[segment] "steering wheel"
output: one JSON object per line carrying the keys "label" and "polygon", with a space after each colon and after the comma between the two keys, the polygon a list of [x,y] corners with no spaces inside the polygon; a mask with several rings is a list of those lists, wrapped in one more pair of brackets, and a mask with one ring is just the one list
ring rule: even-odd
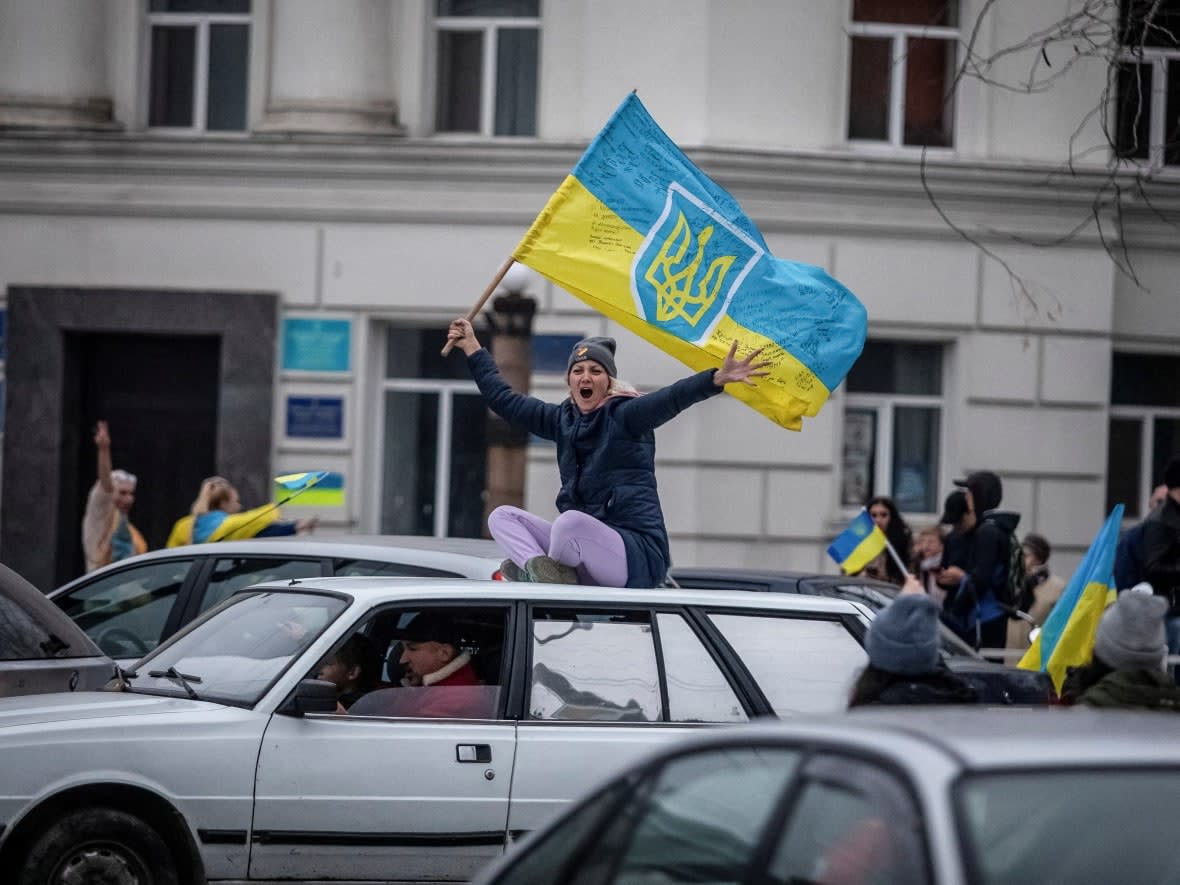
{"label": "steering wheel", "polygon": [[[129,629],[114,627],[103,632],[96,640],[96,644],[106,653],[114,657],[122,657],[124,648],[130,647],[137,657],[146,655],[149,649],[142,639]],[[108,639],[120,647],[114,648],[108,644]]]}

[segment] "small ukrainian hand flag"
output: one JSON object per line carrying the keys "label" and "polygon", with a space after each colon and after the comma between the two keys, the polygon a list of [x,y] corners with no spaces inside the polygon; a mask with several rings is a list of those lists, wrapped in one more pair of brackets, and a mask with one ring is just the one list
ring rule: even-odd
{"label": "small ukrainian hand flag", "polygon": [[862,508],[846,529],[829,545],[827,552],[840,567],[844,573],[849,575],[858,573],[887,547],[888,543],[885,534],[873,521],[867,510]]}

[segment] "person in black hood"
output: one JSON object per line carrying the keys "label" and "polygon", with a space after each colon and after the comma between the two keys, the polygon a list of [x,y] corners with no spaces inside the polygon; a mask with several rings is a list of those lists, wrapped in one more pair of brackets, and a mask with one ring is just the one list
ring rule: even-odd
{"label": "person in black hood", "polygon": [[1006,644],[1008,612],[1015,603],[1009,591],[1009,573],[1012,556],[1012,537],[1021,515],[998,510],[1002,497],[1002,482],[995,473],[986,470],[973,472],[965,479],[955,481],[955,485],[965,488],[968,510],[975,515],[975,525],[966,535],[966,568],[951,566],[943,570],[940,583],[953,585],[944,604],[945,620],[961,636],[975,647],[1003,648]]}
{"label": "person in black hood", "polygon": [[870,661],[853,686],[849,706],[929,704],[972,704],[978,702],[978,695],[972,686],[950,671],[941,660],[939,613],[936,603],[927,596],[916,579],[910,575],[902,592],[876,616],[869,628],[864,645]]}

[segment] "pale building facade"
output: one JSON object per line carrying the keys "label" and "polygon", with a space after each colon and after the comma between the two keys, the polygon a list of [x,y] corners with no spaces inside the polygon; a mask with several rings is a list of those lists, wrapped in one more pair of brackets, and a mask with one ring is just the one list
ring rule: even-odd
{"label": "pale building facade", "polygon": [[[270,475],[296,470],[331,469],[345,476],[345,505],[318,511],[324,531],[478,534],[484,463],[483,411],[459,356],[437,357],[449,319],[466,311],[613,108],[633,88],[671,137],[742,203],[778,256],[823,266],[856,293],[870,312],[870,344],[848,381],[801,434],[783,430],[729,397],[697,406],[658,432],[659,483],[676,563],[832,570],[825,544],[870,493],[893,495],[915,527],[934,520],[954,477],[985,467],[1003,476],[1006,504],[1054,543],[1058,571],[1076,562],[1115,499],[1140,513],[1159,462],[1180,447],[1180,265],[1176,229],[1159,216],[1180,210],[1180,159],[1166,142],[1180,99],[1157,87],[1135,152],[1154,173],[1145,197],[1102,212],[1107,237],[1125,239],[1140,286],[1117,269],[1093,224],[1068,237],[1112,178],[1102,129],[1118,112],[1101,106],[1109,70],[1099,59],[1077,62],[1047,90],[1027,95],[966,78],[949,104],[942,100],[984,2],[970,0],[248,0],[0,0],[0,293],[6,294],[6,408],[1,556],[47,586],[63,578],[93,460],[87,423],[104,416],[142,482],[139,508],[158,525],[187,508],[201,476],[221,471],[238,484],[248,505],[270,494]],[[643,389],[670,382],[688,370],[533,275],[516,282],[538,301],[533,392],[559,399],[568,344],[589,333],[618,336],[620,374]],[[988,55],[1050,24],[1048,5],[1009,0],[992,7],[975,49]],[[552,448],[530,446],[525,505],[551,515],[557,482]],[[1160,46],[1128,69],[1176,89],[1180,51]],[[992,74],[1018,83],[1030,60],[1018,52]],[[924,189],[922,174],[941,211],[992,253],[953,230]],[[134,402],[119,400],[120,379],[136,379]],[[49,538],[59,565],[30,545]]]}

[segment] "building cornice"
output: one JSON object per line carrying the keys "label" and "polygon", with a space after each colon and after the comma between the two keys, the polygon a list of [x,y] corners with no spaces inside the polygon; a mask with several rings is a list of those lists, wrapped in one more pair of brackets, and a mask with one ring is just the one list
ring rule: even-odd
{"label": "building cornice", "polygon": [[[0,135],[0,212],[8,213],[402,223],[527,224],[584,151],[584,144],[566,142],[262,136],[194,139],[130,134],[59,135],[8,133]],[[1096,196],[1116,182],[1123,187],[1123,222],[1135,230],[1136,243],[1174,245],[1175,229],[1154,214],[1180,218],[1180,173],[1168,172],[1144,185],[1153,209],[1140,205],[1132,176],[1092,165],[1066,170],[1046,164],[1022,164],[935,156],[871,154],[848,151],[799,152],[709,147],[687,150],[700,167],[731,191],[765,232],[887,234],[893,236],[959,236],[932,205],[926,187],[949,217],[983,240],[1013,236],[1050,238],[1071,228],[1093,211]],[[1092,229],[1069,240],[1082,246],[1099,242]]]}

